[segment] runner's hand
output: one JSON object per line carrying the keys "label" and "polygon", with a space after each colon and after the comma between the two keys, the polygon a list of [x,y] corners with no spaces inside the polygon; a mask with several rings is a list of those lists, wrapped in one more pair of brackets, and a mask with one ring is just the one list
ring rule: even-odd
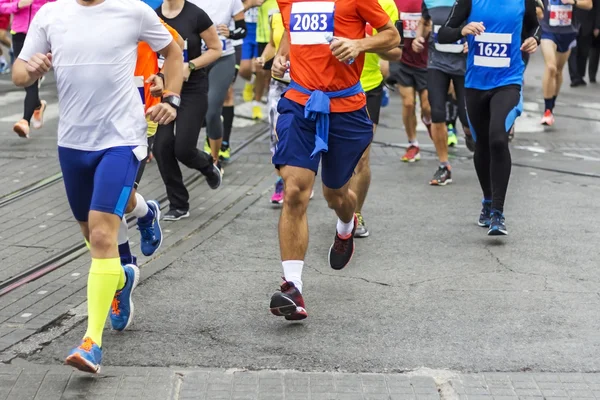
{"label": "runner's hand", "polygon": [[536,39],[532,37],[528,37],[523,43],[521,47],[521,51],[531,54],[535,52],[537,49],[538,45]]}
{"label": "runner's hand", "polygon": [[146,116],[149,117],[151,121],[157,123],[161,125],[166,125],[174,121],[177,116],[177,110],[169,104],[165,103],[160,103],[149,108],[146,113]]}
{"label": "runner's hand", "polygon": [[156,97],[161,97],[163,93],[164,88],[163,86],[163,82],[162,78],[158,76],[153,74],[146,81],[146,83],[151,85],[149,89],[150,91],[151,96]]}
{"label": "runner's hand", "polygon": [[264,57],[257,57],[255,60],[255,62],[258,66],[263,67],[264,67],[265,63],[265,61]]}
{"label": "runner's hand", "polygon": [[349,39],[336,37],[330,44],[330,48],[334,56],[341,62],[346,62],[352,59],[356,59],[360,55],[360,51],[357,44],[357,41]]}
{"label": "runner's hand", "polygon": [[220,24],[218,25],[217,26],[217,31],[219,35],[225,37],[225,38],[229,38],[230,32],[228,25]]}
{"label": "runner's hand", "polygon": [[289,67],[289,65],[287,57],[283,56],[277,56],[274,58],[273,65],[271,70],[272,72],[272,76],[273,76],[277,78],[283,78],[285,74]]}
{"label": "runner's hand", "polygon": [[476,36],[482,34],[485,30],[485,26],[480,22],[472,22],[463,27],[461,33],[465,38],[467,35],[471,35]]}
{"label": "runner's hand", "polygon": [[468,42],[465,42],[463,46],[463,53],[466,54],[468,53],[469,47]]}
{"label": "runner's hand", "polygon": [[425,39],[424,37],[419,37],[412,41],[412,48],[415,53],[419,53],[423,52],[424,49]]}
{"label": "runner's hand", "polygon": [[28,72],[34,77],[41,78],[45,73],[49,72],[52,67],[52,53],[47,53],[46,55],[39,53],[35,53],[27,63],[26,67]]}

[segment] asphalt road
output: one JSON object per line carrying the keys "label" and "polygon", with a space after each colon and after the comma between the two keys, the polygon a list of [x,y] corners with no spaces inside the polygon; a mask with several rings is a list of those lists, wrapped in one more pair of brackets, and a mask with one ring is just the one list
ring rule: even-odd
{"label": "asphalt road", "polygon": [[[190,366],[261,369],[265,368],[365,372],[403,371],[423,367],[464,371],[599,371],[600,352],[600,257],[597,250],[600,237],[597,220],[600,178],[578,174],[600,175],[600,93],[597,87],[564,90],[558,101],[561,114],[554,129],[545,131],[538,127],[541,65],[537,57],[528,72],[526,93],[527,116],[520,121],[513,151],[514,168],[506,208],[509,238],[492,240],[476,224],[481,194],[468,152],[459,147],[453,162],[455,184],[437,189],[426,184],[437,166],[431,153],[414,166],[399,162],[403,148],[374,146],[373,182],[364,212],[372,236],[357,243],[357,251],[351,265],[339,273],[328,268],[326,254],[334,235],[335,217],[327,208],[318,186],[309,210],[311,237],[303,288],[310,318],[301,323],[289,323],[268,314],[269,296],[277,289],[281,273],[276,232],[278,211],[268,204],[269,193],[203,244],[180,254],[172,265],[146,280],[136,291],[136,320],[128,333],[106,333],[104,364],[120,366]],[[59,364],[84,332],[84,325],[78,325],[26,358],[37,363]],[[393,96],[391,104],[384,112],[377,140],[398,145],[405,143],[398,98]],[[268,150],[261,142],[245,150],[257,160],[254,168],[269,162]],[[422,131],[419,139],[425,146],[431,142]],[[1,110],[9,116],[15,108]],[[0,128],[7,133],[7,123]]]}

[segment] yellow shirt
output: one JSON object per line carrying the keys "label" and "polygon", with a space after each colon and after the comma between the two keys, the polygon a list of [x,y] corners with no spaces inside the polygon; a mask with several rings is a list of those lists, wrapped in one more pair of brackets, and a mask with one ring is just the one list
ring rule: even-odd
{"label": "yellow shirt", "polygon": [[270,35],[269,16],[273,10],[278,10],[278,5],[277,0],[266,0],[258,9],[258,17],[256,39],[257,43],[268,43],[270,39]]}
{"label": "yellow shirt", "polygon": [[[366,53],[364,66],[361,78],[361,83],[365,92],[375,89],[383,82],[383,76],[381,72],[379,63],[381,58],[375,53]],[[394,0],[379,0],[379,3],[383,9],[389,16],[392,22],[395,23],[399,18],[398,10]],[[376,30],[373,30],[373,34],[375,34]]]}
{"label": "yellow shirt", "polygon": [[282,16],[280,12],[274,12],[271,16],[271,27],[273,34],[273,39],[275,46],[276,50],[278,50],[285,30],[285,27],[283,21]]}

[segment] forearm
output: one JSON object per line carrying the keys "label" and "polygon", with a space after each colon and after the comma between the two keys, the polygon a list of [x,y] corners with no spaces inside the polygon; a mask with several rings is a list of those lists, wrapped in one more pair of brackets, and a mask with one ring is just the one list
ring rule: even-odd
{"label": "forearm", "polygon": [[539,26],[539,22],[537,16],[537,8],[535,0],[528,0],[523,23],[524,34],[523,36],[527,38],[533,37],[539,45],[541,38],[541,30]]}
{"label": "forearm", "polygon": [[458,0],[454,5],[450,14],[447,20],[437,33],[437,41],[441,44],[447,44],[455,42],[459,40],[463,37],[462,32],[462,28],[469,16],[471,11],[471,0]]}
{"label": "forearm", "polygon": [[190,61],[198,68],[202,68],[207,66],[215,62],[221,57],[222,53],[221,49],[209,49],[200,56]]}
{"label": "forearm", "polygon": [[269,61],[274,58],[276,54],[276,50],[274,45],[272,43],[268,43],[263,52],[261,55],[265,62]]}
{"label": "forearm", "polygon": [[578,0],[576,3],[576,7],[586,10],[591,10],[593,6],[593,1],[591,0]]}
{"label": "forearm", "polygon": [[416,30],[416,38],[422,37],[426,37],[427,33],[427,27],[430,23],[429,21],[422,18],[419,23]]}
{"label": "forearm", "polygon": [[395,48],[390,50],[386,52],[380,53],[378,54],[380,58],[386,61],[400,61],[402,57],[402,49],[398,47]]}
{"label": "forearm", "polygon": [[290,43],[289,38],[289,34],[287,30],[285,30],[281,40],[279,48],[277,52],[277,56],[281,56],[286,57],[289,61]]}
{"label": "forearm", "polygon": [[16,59],[12,67],[12,80],[15,85],[19,87],[28,87],[34,84],[37,79],[37,76],[33,76],[27,69],[25,60],[20,59]]}
{"label": "forearm", "polygon": [[179,95],[180,93],[184,78],[183,77],[183,56],[179,50],[175,52],[170,52],[165,59],[163,70],[165,91],[174,93]]}
{"label": "forearm", "polygon": [[377,35],[367,37],[357,40],[357,44],[360,52],[383,53],[398,47],[400,43],[400,38],[398,32],[393,28],[378,31]]}

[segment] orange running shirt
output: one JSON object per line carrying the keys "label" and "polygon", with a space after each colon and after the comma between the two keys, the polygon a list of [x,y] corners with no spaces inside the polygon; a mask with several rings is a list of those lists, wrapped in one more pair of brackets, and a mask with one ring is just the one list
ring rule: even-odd
{"label": "orange running shirt", "polygon": [[[383,27],[390,19],[377,0],[334,0],[330,1],[298,0],[278,0],[285,27],[290,37],[290,73],[293,80],[306,89],[328,92],[342,90],[353,86],[360,80],[365,58],[363,53],[350,65],[338,61],[333,55],[325,38],[327,31],[335,36],[353,39],[361,39],[365,37],[366,22],[377,28]],[[367,104],[364,93],[347,98],[331,99],[331,112],[352,112],[362,108]],[[304,106],[309,97],[290,89],[284,96]]]}
{"label": "orange running shirt", "polygon": [[[145,82],[150,76],[159,72],[158,63],[158,58],[156,52],[153,52],[149,45],[143,41],[138,44],[138,53],[134,76],[142,76]],[[150,95],[149,84],[144,83],[145,107],[146,112],[151,107],[159,103],[161,99]],[[163,24],[171,34],[175,40],[178,40],[179,35],[174,29],[161,20]]]}

